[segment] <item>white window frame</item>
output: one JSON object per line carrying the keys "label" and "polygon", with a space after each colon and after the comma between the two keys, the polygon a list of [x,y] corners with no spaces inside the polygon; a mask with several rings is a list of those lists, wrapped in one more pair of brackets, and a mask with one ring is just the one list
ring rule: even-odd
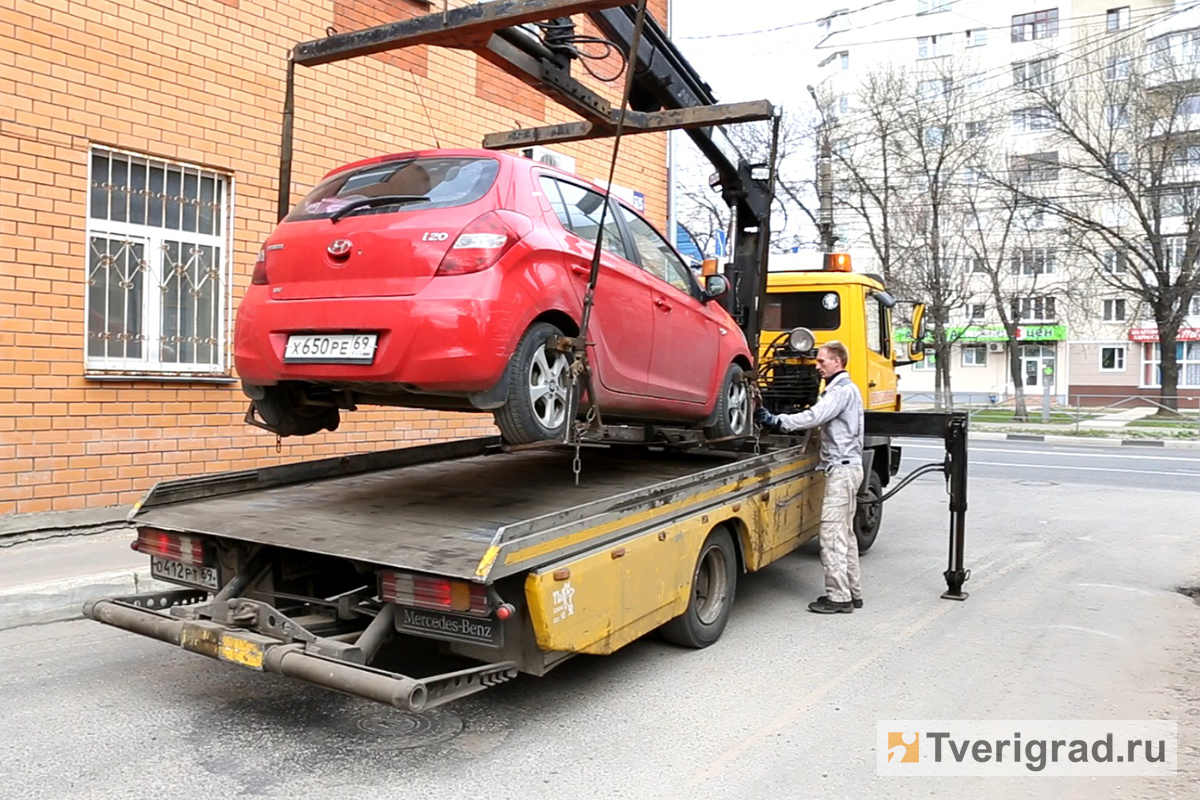
{"label": "white window frame", "polygon": [[1124,322],[1127,320],[1128,304],[1126,298],[1109,298],[1103,300],[1102,311],[1102,317],[1104,322]]}
{"label": "white window frame", "polygon": [[954,0],[918,0],[918,15],[922,15],[936,13],[944,12],[949,10]]}
{"label": "white window frame", "polygon": [[[1099,357],[1098,368],[1100,372],[1117,373],[1123,373],[1127,371],[1127,346],[1123,345],[1118,345],[1102,346],[1099,350]],[[1114,357],[1113,361],[1114,367],[1104,367],[1105,351],[1113,351]]]}
{"label": "white window frame", "polygon": [[[1161,380],[1158,380],[1159,366],[1161,362],[1161,343],[1144,343],[1142,350],[1142,364],[1139,388],[1161,388]],[[1194,383],[1186,383],[1187,366],[1196,365],[1200,370],[1200,358],[1188,358],[1189,354],[1200,351],[1200,343],[1192,342],[1179,342],[1176,346],[1182,346],[1183,358],[1178,361],[1180,366],[1178,389],[1191,389],[1200,388],[1200,382]],[[1149,376],[1154,376],[1155,380],[1151,381]],[[1192,349],[1187,345],[1197,345]]]}
{"label": "white window frame", "polygon": [[[135,375],[141,377],[227,377],[229,373],[227,349],[232,301],[232,263],[235,190],[234,176],[194,164],[94,144],[88,148],[88,191],[85,210],[86,232],[84,311],[84,351],[86,376],[97,377]],[[169,227],[93,218],[90,193],[99,177],[92,174],[94,157],[97,153],[138,163],[180,172],[182,184],[186,175],[209,178],[222,182],[223,204],[213,212],[219,222],[220,234],[202,234]],[[214,295],[215,363],[161,361],[163,314],[161,288],[166,278],[164,244],[167,240],[183,245],[213,247],[220,255],[216,265],[221,285]],[[89,355],[89,320],[92,311],[90,293],[86,288],[91,282],[91,248],[93,236],[141,243],[144,262],[141,296],[142,355],[136,359]],[[163,220],[165,224],[167,198],[164,198]],[[131,194],[126,192],[128,217]]]}
{"label": "white window frame", "polygon": [[961,365],[966,368],[981,367],[986,367],[987,363],[987,344],[982,345],[963,345],[961,348]]}
{"label": "white window frame", "polygon": [[946,47],[947,34],[940,34],[923,37],[918,37],[918,59],[928,59],[941,57]]}
{"label": "white window frame", "polygon": [[1130,26],[1130,6],[1111,8],[1106,11],[1106,30],[1111,32],[1114,31],[1127,30]]}
{"label": "white window frame", "polygon": [[1129,127],[1128,109],[1127,104],[1112,104],[1104,106],[1105,120],[1107,126],[1111,129],[1121,129]]}
{"label": "white window frame", "polygon": [[925,354],[925,358],[919,361],[914,362],[913,369],[917,371],[933,371],[936,366],[936,354],[928,349]]}
{"label": "white window frame", "polygon": [[966,31],[966,44],[967,48],[985,46],[988,40],[988,28],[979,28],[977,29],[970,29]]}
{"label": "white window frame", "polygon": [[1132,59],[1127,55],[1116,55],[1107,58],[1103,72],[1104,81],[1109,82],[1114,82],[1128,80],[1130,76]]}

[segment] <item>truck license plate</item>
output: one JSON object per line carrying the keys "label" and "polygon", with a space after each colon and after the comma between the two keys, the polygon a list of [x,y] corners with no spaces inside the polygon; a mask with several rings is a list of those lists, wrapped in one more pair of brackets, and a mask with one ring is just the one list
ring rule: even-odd
{"label": "truck license plate", "polygon": [[217,570],[213,567],[208,567],[184,564],[172,560],[151,556],[151,576],[154,578],[216,591],[218,587]]}
{"label": "truck license plate", "polygon": [[502,646],[503,642],[501,625],[496,620],[406,607],[397,607],[397,630],[435,638],[496,647]]}
{"label": "truck license plate", "polygon": [[350,334],[290,335],[286,344],[283,361],[287,363],[348,363],[369,364],[373,362],[377,343],[377,334],[360,333]]}

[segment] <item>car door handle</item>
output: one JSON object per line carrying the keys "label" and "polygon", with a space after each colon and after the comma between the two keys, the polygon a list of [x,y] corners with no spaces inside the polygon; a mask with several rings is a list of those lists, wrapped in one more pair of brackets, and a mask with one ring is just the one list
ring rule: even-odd
{"label": "car door handle", "polygon": [[570,269],[577,274],[584,275],[590,275],[590,266],[586,266],[577,264],[572,264]]}
{"label": "car door handle", "polygon": [[869,387],[872,388],[876,387],[877,383],[876,382],[872,380],[873,381],[869,381]]}
{"label": "car door handle", "polygon": [[656,306],[660,308],[664,311],[671,311],[671,306],[666,301],[661,298],[655,298],[654,302]]}

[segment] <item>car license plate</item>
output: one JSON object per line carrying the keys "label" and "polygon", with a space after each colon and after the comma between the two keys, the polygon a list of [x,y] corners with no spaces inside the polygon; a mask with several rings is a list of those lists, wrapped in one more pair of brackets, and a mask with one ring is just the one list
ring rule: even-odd
{"label": "car license plate", "polygon": [[498,647],[503,645],[502,627],[495,619],[474,617],[449,613],[404,607],[397,607],[397,629],[401,631],[435,638]]}
{"label": "car license plate", "polygon": [[172,560],[151,556],[151,574],[154,578],[216,591],[218,587],[218,581],[217,570],[213,567],[208,567],[184,564]]}
{"label": "car license plate", "polygon": [[287,363],[346,363],[369,364],[373,362],[377,341],[377,334],[358,333],[356,334],[320,334],[290,335],[286,344],[283,361]]}

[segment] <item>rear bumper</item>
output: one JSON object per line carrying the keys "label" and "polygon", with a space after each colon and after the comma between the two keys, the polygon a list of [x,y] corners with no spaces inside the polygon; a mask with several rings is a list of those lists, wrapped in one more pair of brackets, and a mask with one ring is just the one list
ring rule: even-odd
{"label": "rear bumper", "polygon": [[[493,298],[487,281],[480,281],[479,292],[468,292],[455,297],[439,297],[428,291],[413,296],[271,300],[267,296],[268,287],[252,287],[238,310],[235,332],[235,362],[238,375],[248,384],[269,385],[291,380],[338,385],[369,383],[394,384],[419,393],[474,393],[488,390],[499,382],[525,320],[517,318],[512,303]],[[379,339],[372,364],[285,364],[281,356],[291,333],[340,333],[345,332],[376,333]],[[463,276],[454,280],[470,280],[477,276]]]}
{"label": "rear bumper", "polygon": [[202,591],[181,589],[160,594],[104,599],[87,603],[83,609],[84,615],[96,621],[175,645],[187,650],[261,671],[284,675],[318,686],[382,703],[404,711],[420,712],[516,677],[517,667],[512,661],[489,664],[473,669],[421,678],[415,678],[370,667],[314,651],[324,649],[334,652],[347,649],[342,643],[319,639],[307,642],[283,641],[212,620],[194,619],[168,614],[156,609],[198,602],[208,595]]}

